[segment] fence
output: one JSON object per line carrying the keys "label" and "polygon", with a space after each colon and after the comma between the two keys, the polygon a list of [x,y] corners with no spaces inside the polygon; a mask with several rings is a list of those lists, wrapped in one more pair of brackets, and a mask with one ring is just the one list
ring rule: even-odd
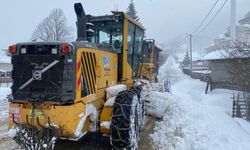
{"label": "fence", "polygon": [[233,100],[232,115],[232,117],[242,118],[246,120],[250,121],[250,99],[248,98],[241,98],[239,93],[236,97],[234,94],[232,98]]}
{"label": "fence", "polygon": [[183,68],[183,70],[182,70],[184,74],[188,75],[194,79],[199,79],[204,82],[208,82],[209,81],[211,77],[210,78],[211,71],[209,70],[203,69],[205,68],[201,69],[197,69],[197,68],[192,70]]}

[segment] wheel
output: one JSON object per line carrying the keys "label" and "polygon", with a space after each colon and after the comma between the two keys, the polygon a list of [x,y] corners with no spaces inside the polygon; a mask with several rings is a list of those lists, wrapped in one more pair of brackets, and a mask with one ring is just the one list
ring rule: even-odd
{"label": "wheel", "polygon": [[132,150],[137,149],[137,145],[139,138],[139,127],[138,123],[139,117],[138,111],[139,104],[138,97],[134,91],[121,91],[117,96],[114,105],[113,109],[113,113],[111,123],[111,137],[110,135],[111,141],[111,145],[116,149],[123,149]]}

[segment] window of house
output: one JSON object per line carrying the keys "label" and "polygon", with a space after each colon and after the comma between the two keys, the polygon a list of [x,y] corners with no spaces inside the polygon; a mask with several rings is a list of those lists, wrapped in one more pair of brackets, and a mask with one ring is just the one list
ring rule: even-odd
{"label": "window of house", "polygon": [[10,77],[9,78],[11,77],[11,72],[9,71],[6,72],[6,77]]}
{"label": "window of house", "polygon": [[0,71],[0,77],[3,78],[5,77],[5,72]]}

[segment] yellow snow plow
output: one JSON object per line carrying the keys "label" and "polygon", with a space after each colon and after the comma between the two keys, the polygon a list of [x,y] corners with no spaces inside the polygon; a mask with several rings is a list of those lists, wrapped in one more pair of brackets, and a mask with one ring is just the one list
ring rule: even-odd
{"label": "yellow snow plow", "polygon": [[84,136],[87,132],[99,132],[110,136],[111,145],[117,149],[135,149],[139,140],[139,133],[143,126],[144,114],[144,102],[141,97],[142,86],[133,84],[135,80],[141,77],[138,70],[141,62],[141,54],[143,46],[144,28],[137,22],[122,12],[112,12],[112,15],[98,16],[85,15],[82,5],[77,2],[74,6],[77,18],[77,40],[74,42],[40,42],[18,43],[9,47],[9,51],[12,55],[12,61],[13,69],[12,76],[13,80],[12,93],[9,110],[9,135],[19,144],[26,149],[53,149],[57,139],[62,139],[77,140]]}
{"label": "yellow snow plow", "polygon": [[161,51],[163,50],[156,46],[156,43],[154,39],[145,39],[143,42],[143,51],[142,60],[140,64],[139,65],[139,70],[138,74],[139,74],[141,78],[149,80],[152,83],[158,82],[158,78],[157,77],[159,69],[159,56]]}

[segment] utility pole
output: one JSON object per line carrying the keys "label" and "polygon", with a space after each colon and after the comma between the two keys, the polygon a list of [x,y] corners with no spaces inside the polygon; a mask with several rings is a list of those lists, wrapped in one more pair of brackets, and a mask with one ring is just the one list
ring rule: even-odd
{"label": "utility pole", "polygon": [[190,34],[186,34],[189,36],[190,42],[190,68],[191,72],[193,68],[192,61],[192,36],[194,35]]}
{"label": "utility pole", "polygon": [[236,43],[236,0],[231,0],[231,20],[230,35],[231,45],[232,47],[235,41]]}

